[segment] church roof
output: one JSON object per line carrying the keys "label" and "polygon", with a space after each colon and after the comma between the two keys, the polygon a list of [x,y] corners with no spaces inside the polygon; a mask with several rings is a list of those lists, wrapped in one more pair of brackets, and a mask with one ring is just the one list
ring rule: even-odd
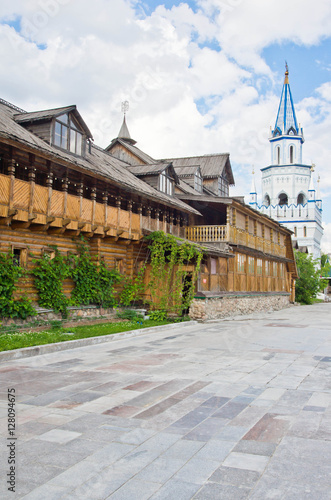
{"label": "church roof", "polygon": [[290,88],[288,75],[289,73],[287,65],[286,66],[285,78],[281,96],[280,103],[277,115],[275,126],[272,132],[273,136],[282,135],[291,135],[289,134],[298,135],[299,133],[299,128],[297,122],[294,106],[293,100]]}
{"label": "church roof", "polygon": [[171,158],[167,160],[172,162],[177,172],[177,167],[196,167],[200,166],[203,178],[214,178],[219,177],[222,173],[226,171],[230,185],[234,185],[235,184],[230,162],[229,157],[229,153],[225,153],[221,154],[214,154],[197,156],[180,158]]}

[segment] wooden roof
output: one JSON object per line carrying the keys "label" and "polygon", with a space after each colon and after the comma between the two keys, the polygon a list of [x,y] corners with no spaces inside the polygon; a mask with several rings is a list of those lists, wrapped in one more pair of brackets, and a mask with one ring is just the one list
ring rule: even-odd
{"label": "wooden roof", "polygon": [[17,123],[24,124],[36,122],[40,121],[49,120],[60,115],[71,112],[75,117],[78,122],[82,128],[84,132],[89,139],[93,139],[92,135],[90,131],[85,122],[78,111],[75,105],[69,106],[34,112],[28,112],[18,113],[14,114],[14,119]]}
{"label": "wooden roof", "polygon": [[102,180],[109,180],[119,187],[126,191],[135,193],[141,196],[175,209],[199,215],[202,215],[196,210],[177,198],[172,197],[158,191],[142,180],[138,178],[127,169],[128,165],[97,146],[92,145],[91,152],[87,151],[85,157],[75,155],[50,145],[15,121],[14,116],[17,112],[13,109],[0,101],[0,139],[6,143],[17,147],[19,145],[24,149],[32,153],[36,153],[45,158],[81,172],[94,176]]}
{"label": "wooden roof", "polygon": [[180,167],[185,167],[200,166],[203,178],[212,178],[219,177],[225,170],[230,184],[233,185],[235,184],[232,170],[229,158],[229,153],[225,153],[223,154],[215,154],[198,156],[178,158],[171,158],[167,160],[172,162],[175,168]]}
{"label": "wooden roof", "polygon": [[139,177],[154,175],[158,175],[165,170],[168,169],[173,177],[177,185],[179,183],[179,179],[171,162],[170,163],[166,161],[162,161],[157,163],[140,165],[132,165],[127,167],[133,174]]}
{"label": "wooden roof", "polygon": [[157,160],[153,159],[152,157],[145,153],[136,146],[132,144],[131,144],[125,140],[118,137],[118,138],[113,139],[111,143],[105,149],[105,150],[110,152],[111,154],[111,149],[117,144],[119,144],[123,146],[134,155],[138,158],[144,163],[146,164],[150,164],[157,163]]}

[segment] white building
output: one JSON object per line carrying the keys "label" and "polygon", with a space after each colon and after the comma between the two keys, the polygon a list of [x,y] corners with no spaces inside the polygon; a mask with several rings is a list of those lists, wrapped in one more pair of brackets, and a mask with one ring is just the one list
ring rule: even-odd
{"label": "white building", "polygon": [[313,255],[314,258],[320,258],[321,253],[320,244],[323,233],[322,222],[322,201],[320,197],[319,188],[315,191],[313,176],[314,166],[302,164],[302,146],[304,142],[303,129],[297,123],[294,106],[289,83],[287,66],[286,65],[285,79],[276,120],[275,126],[269,139],[271,148],[271,164],[261,169],[262,175],[262,203],[260,207],[257,202],[257,196],[254,177],[250,194],[250,205],[256,209],[278,221],[294,232],[292,237],[294,246]]}

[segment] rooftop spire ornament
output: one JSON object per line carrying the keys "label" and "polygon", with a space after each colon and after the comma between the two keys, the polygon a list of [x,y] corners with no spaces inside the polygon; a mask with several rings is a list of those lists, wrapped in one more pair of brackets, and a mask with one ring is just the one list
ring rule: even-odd
{"label": "rooftop spire ornament", "polygon": [[126,114],[129,109],[129,101],[126,100],[121,103],[121,110],[123,113],[125,117],[126,115]]}

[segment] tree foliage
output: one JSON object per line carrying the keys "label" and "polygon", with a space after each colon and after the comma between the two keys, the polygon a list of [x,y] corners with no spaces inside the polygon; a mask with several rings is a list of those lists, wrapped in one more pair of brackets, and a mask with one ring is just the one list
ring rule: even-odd
{"label": "tree foliage", "polygon": [[326,264],[321,268],[318,261],[313,259],[311,255],[310,255],[295,251],[295,255],[298,272],[299,277],[296,282],[296,301],[305,304],[311,304],[319,291],[324,289],[327,284],[327,280],[322,280],[320,276],[325,276],[328,271],[329,264]]}

